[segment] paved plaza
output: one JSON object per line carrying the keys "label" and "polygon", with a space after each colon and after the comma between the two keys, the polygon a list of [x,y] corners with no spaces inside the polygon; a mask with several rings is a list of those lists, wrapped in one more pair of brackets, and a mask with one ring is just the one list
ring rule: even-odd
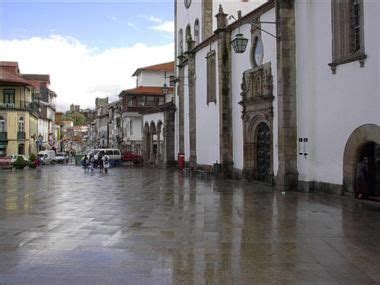
{"label": "paved plaza", "polygon": [[0,284],[226,284],[380,284],[380,207],[373,203],[332,195],[274,191],[266,186],[236,181],[223,181],[189,178],[174,170],[126,167],[112,169],[108,175],[99,173],[85,174],[81,168],[70,165],[46,166],[41,173],[27,169],[18,172],[0,171]]}

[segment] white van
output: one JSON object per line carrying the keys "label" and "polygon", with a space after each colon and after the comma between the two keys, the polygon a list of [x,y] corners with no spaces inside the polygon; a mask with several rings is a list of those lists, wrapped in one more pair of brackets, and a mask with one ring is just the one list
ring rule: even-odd
{"label": "white van", "polygon": [[38,157],[40,157],[42,161],[42,164],[53,164],[55,160],[55,151],[51,150],[44,150],[46,151],[41,151],[38,153]]}
{"label": "white van", "polygon": [[111,161],[120,161],[121,159],[121,151],[118,149],[109,149],[103,148],[105,149],[96,149],[92,150],[87,153],[88,156],[93,155],[95,160],[99,159],[98,158],[98,154],[103,151],[103,155],[106,154],[109,156]]}

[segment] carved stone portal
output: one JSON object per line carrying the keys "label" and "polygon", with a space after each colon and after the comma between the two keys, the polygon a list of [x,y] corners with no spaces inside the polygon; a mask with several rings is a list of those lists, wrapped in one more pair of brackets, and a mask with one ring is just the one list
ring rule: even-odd
{"label": "carved stone portal", "polygon": [[242,107],[242,115],[244,134],[244,176],[248,179],[258,180],[269,183],[273,182],[273,91],[273,78],[270,63],[266,63],[253,69],[245,71],[243,75],[241,87],[242,91],[241,93],[242,99],[239,103]]}

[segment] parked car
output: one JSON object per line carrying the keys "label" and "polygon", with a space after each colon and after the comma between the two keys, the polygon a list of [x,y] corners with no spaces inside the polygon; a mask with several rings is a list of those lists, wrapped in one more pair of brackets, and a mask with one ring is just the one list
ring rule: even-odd
{"label": "parked car", "polygon": [[24,155],[11,155],[11,162],[12,166],[13,164],[17,159],[19,157],[20,157],[27,163],[29,163],[29,159]]}
{"label": "parked car", "polygon": [[66,153],[56,153],[55,156],[54,162],[64,164],[64,163],[68,163],[69,159],[69,158]]}
{"label": "parked car", "polygon": [[143,158],[140,154],[130,151],[126,151],[128,152],[124,152],[122,156],[122,161],[129,162],[133,162],[135,164],[139,164],[143,162]]}
{"label": "parked car", "polygon": [[99,160],[98,159],[99,153],[102,153],[103,155],[107,154],[109,156],[110,160],[110,164],[113,166],[119,166],[121,161],[121,151],[118,149],[109,149],[103,148],[105,149],[94,149],[87,152],[87,156],[94,156],[95,161]]}
{"label": "parked car", "polygon": [[46,151],[41,151],[38,153],[38,157],[41,158],[42,162],[42,164],[46,165],[47,164],[53,164],[55,161],[55,151],[51,150],[44,150]]}
{"label": "parked car", "polygon": [[0,168],[12,168],[11,156],[10,158],[10,156],[6,156],[4,157],[0,157]]}

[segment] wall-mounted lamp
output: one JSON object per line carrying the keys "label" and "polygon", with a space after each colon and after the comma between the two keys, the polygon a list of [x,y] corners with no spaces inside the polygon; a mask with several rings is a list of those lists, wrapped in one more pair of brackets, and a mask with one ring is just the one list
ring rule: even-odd
{"label": "wall-mounted lamp", "polygon": [[[248,39],[243,36],[244,35],[240,33],[240,27],[239,25],[239,30],[235,37],[231,42],[233,48],[235,52],[236,53],[240,54],[245,52],[248,43]],[[262,29],[260,25],[263,24],[277,24],[277,22],[261,21],[260,21],[256,19],[252,21],[252,26],[257,29],[277,39],[281,38],[280,37],[264,30]],[[234,18],[236,20],[234,16],[231,15],[230,18]]]}

